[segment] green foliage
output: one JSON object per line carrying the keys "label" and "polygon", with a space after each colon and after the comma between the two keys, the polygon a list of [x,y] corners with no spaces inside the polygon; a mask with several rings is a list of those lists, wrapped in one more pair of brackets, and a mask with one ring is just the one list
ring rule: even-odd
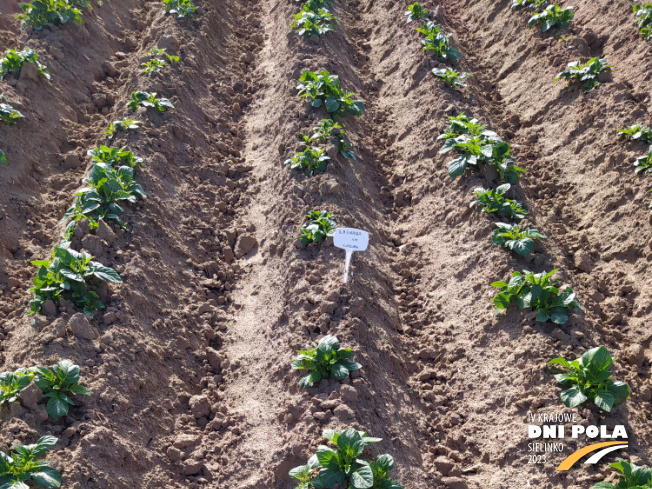
{"label": "green foliage", "polygon": [[324,172],[330,159],[323,148],[316,148],[308,146],[303,152],[299,152],[286,161],[285,164],[289,165],[291,170],[305,171],[309,177],[318,172]]}
{"label": "green foliage", "polygon": [[633,11],[635,14],[638,28],[640,32],[644,37],[645,41],[649,41],[652,37],[652,3],[646,3],[643,5],[637,4],[633,6]]}
{"label": "green foliage", "polygon": [[596,406],[605,411],[610,412],[613,407],[622,403],[630,397],[631,392],[628,386],[623,382],[610,380],[612,374],[608,369],[615,360],[603,345],[586,351],[581,358],[569,362],[562,358],[556,358],[550,361],[547,365],[560,365],[567,369],[569,373],[561,373],[555,374],[555,379],[567,389],[561,392],[561,399],[565,406],[572,408],[592,399]]}
{"label": "green foliage", "polygon": [[492,232],[491,241],[496,245],[512,251],[522,256],[527,256],[534,250],[535,244],[535,239],[545,239],[546,237],[537,230],[529,228],[523,230],[516,224],[509,224],[500,222],[496,222],[497,229]]}
{"label": "green foliage", "polygon": [[304,98],[308,98],[311,106],[317,108],[324,105],[328,113],[332,114],[334,119],[343,118],[348,114],[356,116],[361,116],[364,112],[364,106],[362,100],[354,100],[355,94],[342,89],[340,84],[339,77],[335,75],[331,75],[325,71],[317,73],[308,71],[304,71],[298,81],[300,82],[297,88],[299,97]]}
{"label": "green foliage", "polygon": [[24,117],[21,113],[13,108],[7,101],[3,93],[0,96],[0,118],[5,124],[10,125],[15,125],[17,122],[17,120]]}
{"label": "green foliage", "polygon": [[29,3],[20,3],[19,6],[23,13],[15,16],[21,20],[21,29],[27,26],[31,26],[35,30],[40,30],[47,26],[53,26],[60,25],[72,20],[79,24],[83,24],[81,8],[86,8],[93,9],[89,0],[33,0]]}
{"label": "green foliage", "polygon": [[460,87],[466,87],[467,85],[463,80],[468,77],[474,76],[472,74],[456,72],[456,71],[449,67],[443,69],[436,68],[431,71],[436,76],[440,78],[450,86],[453,87],[459,86]]}
{"label": "green foliage", "polygon": [[6,155],[3,150],[0,149],[0,163],[5,164],[7,164],[7,160]]}
{"label": "green foliage", "polygon": [[89,395],[93,392],[78,383],[81,381],[80,367],[67,360],[63,360],[50,368],[38,366],[32,368],[31,371],[35,373],[34,381],[37,386],[43,391],[44,397],[48,399],[46,407],[48,413],[52,418],[57,419],[67,414],[69,410],[69,406],[75,404],[69,396],[78,395]]}
{"label": "green foliage", "polygon": [[588,92],[600,85],[599,76],[603,71],[614,66],[607,64],[607,60],[604,58],[591,58],[590,60],[583,64],[578,61],[567,64],[567,70],[560,73],[554,80],[555,82],[562,78],[569,80],[579,81],[585,89],[585,92]]}
{"label": "green foliage", "polygon": [[354,355],[351,349],[341,348],[338,339],[333,336],[325,336],[316,344],[304,351],[298,351],[299,355],[292,363],[292,368],[296,370],[307,370],[309,373],[300,379],[299,385],[302,387],[310,387],[321,380],[331,377],[338,380],[342,380],[349,376],[350,372],[360,369],[361,365],[359,363],[347,360]]}
{"label": "green foliage", "polygon": [[637,158],[634,163],[636,173],[641,173],[645,174],[652,173],[652,146],[650,146],[648,154]]}
{"label": "green foliage", "polygon": [[417,31],[426,37],[422,41],[424,51],[432,51],[440,60],[451,60],[456,61],[462,58],[462,54],[457,50],[451,47],[450,42],[451,33],[446,35],[442,33],[440,26],[428,21],[422,28],[417,28]]}
{"label": "green foliage", "polygon": [[140,71],[150,76],[155,73],[158,73],[169,64],[175,63],[180,61],[180,57],[171,55],[166,52],[166,49],[160,49],[155,47],[148,52],[142,54],[144,56],[148,56],[151,58],[146,62],[140,64],[145,68]]}
{"label": "green foliage", "polygon": [[550,321],[556,324],[565,324],[568,319],[567,310],[579,310],[580,306],[571,287],[567,287],[561,294],[558,288],[560,282],[550,279],[559,270],[555,269],[548,273],[544,272],[538,274],[525,270],[521,273],[514,272],[509,283],[501,281],[494,282],[490,286],[501,288],[500,292],[491,300],[496,304],[497,312],[507,309],[514,301],[522,309],[532,308],[537,311],[536,320],[540,322]]}
{"label": "green foliage", "polygon": [[649,128],[640,124],[636,124],[624,129],[618,130],[618,133],[626,138],[631,141],[640,141],[652,143],[652,129]]}
{"label": "green foliage", "polygon": [[341,19],[335,16],[327,10],[322,8],[313,11],[310,4],[306,3],[299,12],[293,15],[294,20],[289,27],[294,29],[297,34],[307,37],[325,34],[329,32],[335,32],[332,24],[336,21],[341,22]]}
{"label": "green foliage", "polygon": [[82,181],[88,185],[75,194],[77,196],[72,206],[67,210],[61,222],[76,221],[88,218],[90,230],[96,228],[100,219],[106,220],[113,219],[123,227],[127,226],[119,216],[125,209],[119,204],[124,201],[136,204],[139,198],[145,198],[146,194],[140,185],[133,180],[133,168],[126,166],[121,166],[117,169],[106,163],[99,163],[94,165],[88,177]]}
{"label": "green foliage", "polygon": [[312,243],[317,243],[326,238],[327,237],[333,237],[336,226],[336,222],[333,220],[330,212],[322,210],[323,211],[310,211],[305,217],[310,220],[310,223],[305,225],[300,228],[301,233],[300,240],[301,243],[306,246]]}
{"label": "green foliage", "polygon": [[160,112],[164,112],[168,108],[174,109],[173,104],[166,98],[158,98],[156,93],[152,92],[152,93],[141,91],[131,92],[131,100],[127,105],[132,111],[136,111],[138,107],[155,108]]}
{"label": "green foliage", "polygon": [[400,484],[388,478],[389,471],[393,468],[394,460],[390,455],[386,454],[378,456],[377,460],[369,462],[362,458],[362,453],[367,445],[381,441],[383,439],[370,437],[365,433],[352,428],[348,428],[340,432],[332,430],[325,430],[323,436],[333,444],[334,448],[324,445],[319,446],[316,453],[309,459],[306,465],[297,467],[290,471],[289,475],[300,482],[296,489],[329,489],[335,486],[353,489],[403,489]]}
{"label": "green foliage", "polygon": [[178,17],[185,18],[189,18],[193,15],[196,10],[196,5],[190,0],[163,0],[165,14],[177,14]]}
{"label": "green foliage", "polygon": [[593,489],[648,489],[652,488],[652,469],[643,466],[639,466],[628,462],[619,457],[616,462],[609,465],[610,467],[614,468],[620,472],[618,476],[619,480],[618,484],[613,484],[602,481],[593,486]]}
{"label": "green foliage", "polygon": [[56,446],[57,438],[53,436],[43,436],[36,443],[24,446],[17,443],[13,443],[14,452],[7,454],[0,452],[0,489],[30,489],[26,482],[31,480],[36,487],[51,489],[59,488],[61,484],[61,476],[59,472],[50,466],[48,462],[38,460],[49,450]]}
{"label": "green foliage", "polygon": [[444,133],[439,136],[437,140],[445,140],[444,145],[440,151],[441,155],[454,149],[462,154],[447,164],[450,178],[455,178],[463,174],[467,167],[478,168],[481,163],[488,163],[493,165],[497,170],[502,181],[512,184],[518,183],[520,173],[527,173],[524,169],[516,166],[513,158],[510,153],[510,145],[500,139],[496,133],[489,130],[476,119],[467,117],[462,113],[456,117],[448,116],[449,124]]}
{"label": "green foliage", "polygon": [[574,16],[573,7],[562,8],[555,4],[549,6],[542,12],[531,17],[528,22],[528,26],[542,25],[542,32],[546,32],[555,27],[563,28],[569,26]]}
{"label": "green foliage", "polygon": [[516,10],[522,7],[527,7],[531,9],[538,9],[544,7],[548,2],[548,0],[513,0],[513,3],[511,7],[512,10]]}
{"label": "green foliage", "polygon": [[34,376],[32,372],[30,372],[23,368],[21,368],[13,372],[4,372],[0,374],[0,406],[5,403],[11,403],[16,401],[21,390],[28,386]]}
{"label": "green foliage", "polygon": [[109,140],[113,139],[116,135],[118,131],[134,131],[138,129],[142,126],[143,122],[136,120],[125,119],[121,121],[115,121],[109,124],[109,127],[101,134],[106,134]]}
{"label": "green foliage", "polygon": [[51,76],[45,65],[39,62],[37,53],[31,49],[25,49],[21,51],[17,51],[12,49],[9,49],[4,52],[4,56],[0,60],[0,81],[9,74],[19,72],[26,61],[35,65],[39,73],[46,77],[49,80]]}
{"label": "green foliage", "polygon": [[356,159],[355,153],[351,149],[353,145],[347,140],[347,133],[340,124],[331,119],[322,119],[317,126],[313,128],[314,133],[310,136],[307,136],[302,133],[301,135],[307,145],[317,142],[324,143],[332,136],[332,141],[337,148],[339,153],[345,158],[352,159]]}
{"label": "green foliage", "polygon": [[492,189],[476,188],[473,192],[476,196],[476,200],[470,204],[471,207],[478,205],[482,207],[482,212],[493,214],[502,217],[507,217],[516,220],[522,219],[527,213],[520,202],[508,199],[504,195],[510,190],[511,186],[508,182],[498,187],[494,190]]}
{"label": "green foliage", "polygon": [[427,10],[423,9],[418,2],[416,2],[408,6],[408,10],[405,12],[405,16],[407,16],[407,22],[410,23],[415,20],[428,19],[428,14]]}
{"label": "green foliage", "polygon": [[38,314],[46,300],[50,299],[58,306],[60,299],[70,300],[87,315],[93,315],[95,310],[104,308],[96,292],[88,290],[88,283],[92,277],[107,282],[121,283],[122,281],[116,271],[95,261],[90,254],[69,249],[62,246],[55,246],[50,260],[42,260],[32,261],[31,264],[40,267],[33,281],[33,287],[28,290],[34,293],[34,297],[29,304],[30,310],[25,314],[30,315]]}
{"label": "green foliage", "polygon": [[143,164],[143,159],[134,155],[131,151],[127,151],[125,147],[120,148],[101,145],[97,148],[90,150],[88,150],[87,155],[92,157],[92,160],[99,163],[105,163],[114,167],[117,165],[133,168]]}

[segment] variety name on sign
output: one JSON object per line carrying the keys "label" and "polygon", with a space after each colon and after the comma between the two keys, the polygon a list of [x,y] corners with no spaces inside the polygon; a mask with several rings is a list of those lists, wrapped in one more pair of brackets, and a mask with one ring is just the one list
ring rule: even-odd
{"label": "variety name on sign", "polygon": [[364,251],[367,249],[369,241],[369,234],[368,232],[352,228],[336,228],[334,236],[333,245],[346,251],[344,276],[343,279],[344,283],[347,283],[348,279],[350,264],[353,252],[354,251]]}

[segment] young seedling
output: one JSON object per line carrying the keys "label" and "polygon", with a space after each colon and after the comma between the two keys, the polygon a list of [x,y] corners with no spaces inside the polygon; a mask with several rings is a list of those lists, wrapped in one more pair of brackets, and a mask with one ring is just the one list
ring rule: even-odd
{"label": "young seedling", "polygon": [[5,164],[7,164],[7,159],[6,155],[3,150],[0,149],[0,163]]}
{"label": "young seedling", "polygon": [[652,488],[652,469],[627,462],[623,458],[618,458],[616,462],[608,465],[621,473],[618,474],[619,482],[614,484],[603,481],[599,482],[593,486],[593,489],[648,489]]}
{"label": "young seedling", "polygon": [[631,141],[640,141],[652,143],[652,129],[649,128],[640,124],[637,124],[624,129],[618,130],[618,133],[626,138]]}
{"label": "young seedling", "polygon": [[82,13],[81,8],[93,9],[88,0],[33,0],[28,3],[18,3],[23,13],[15,16],[22,21],[20,25],[21,30],[30,25],[35,30],[40,30],[47,26],[53,26],[60,25],[72,20],[79,24],[83,24]]}
{"label": "young seedling", "polygon": [[500,291],[492,300],[496,307],[496,314],[506,309],[515,301],[521,309],[531,308],[537,311],[536,320],[540,322],[550,321],[556,324],[565,324],[568,320],[567,310],[579,310],[580,306],[571,287],[567,287],[563,292],[558,291],[559,282],[550,278],[559,270],[555,269],[548,273],[544,272],[538,274],[525,270],[521,273],[514,272],[509,283],[501,281],[493,282],[490,286],[500,288]]}
{"label": "young seedling", "polygon": [[643,5],[637,4],[633,6],[633,11],[635,14],[638,28],[645,41],[649,41],[652,37],[652,3],[646,3]]}
{"label": "young seedling", "polygon": [[0,374],[0,407],[5,403],[12,403],[16,401],[21,390],[28,386],[35,375],[23,368],[21,368],[13,372],[4,372]]}
{"label": "young seedling", "polygon": [[51,369],[46,367],[37,366],[30,369],[35,375],[34,382],[43,392],[44,397],[48,399],[46,406],[47,412],[52,418],[57,419],[68,414],[70,405],[75,405],[70,396],[76,395],[89,395],[93,392],[78,383],[81,381],[80,367],[67,360],[62,360],[56,365],[52,365]]}
{"label": "young seedling", "polygon": [[309,224],[304,225],[300,229],[301,234],[300,239],[301,243],[306,246],[312,243],[317,243],[326,238],[334,235],[336,224],[335,220],[333,220],[330,212],[321,210],[323,211],[310,211],[305,217],[310,220]]}
{"label": "young seedling", "polygon": [[332,488],[336,486],[347,487],[351,489],[403,489],[399,483],[388,478],[388,473],[393,468],[394,458],[387,454],[379,455],[376,461],[367,461],[362,458],[364,448],[370,444],[378,442],[383,439],[370,437],[364,432],[358,431],[352,428],[348,428],[340,432],[332,430],[325,430],[323,436],[334,445],[334,448],[324,445],[319,446],[316,453],[309,459],[306,465],[297,467],[290,471],[289,475],[300,482],[296,489],[306,489],[310,488],[319,489]]}
{"label": "young seedling", "polygon": [[334,22],[341,22],[341,19],[335,16],[327,10],[320,8],[314,11],[311,9],[311,5],[307,4],[303,6],[301,11],[293,15],[294,20],[289,27],[294,30],[298,34],[307,37],[315,35],[322,35],[331,32],[335,32],[333,25]]}
{"label": "young seedling", "polygon": [[55,246],[50,260],[42,260],[32,261],[31,264],[40,267],[33,281],[34,286],[28,290],[34,293],[34,299],[30,300],[28,315],[40,314],[44,302],[50,298],[58,307],[60,299],[70,300],[87,315],[93,315],[95,310],[104,308],[97,293],[88,289],[88,281],[93,277],[106,282],[123,283],[116,271],[95,261],[90,254],[69,249],[59,246]]}
{"label": "young seedling", "polygon": [[0,96],[0,118],[5,124],[10,125],[16,125],[17,120],[24,117],[21,113],[13,108],[7,101],[3,93]]}
{"label": "young seedling", "polygon": [[193,15],[196,10],[196,5],[190,0],[163,0],[165,14],[177,14],[178,17],[185,18],[189,18]]}
{"label": "young seedling", "polygon": [[101,145],[97,148],[87,151],[87,155],[92,157],[92,160],[98,163],[104,163],[112,167],[123,166],[127,166],[130,168],[135,168],[138,166],[143,164],[143,159],[134,155],[131,151],[127,151],[125,147],[120,148]]}
{"label": "young seedling", "polygon": [[548,2],[548,0],[514,0],[510,10],[516,10],[522,7],[527,7],[532,10],[541,8],[545,6]]}
{"label": "young seedling", "polygon": [[528,26],[541,25],[544,33],[555,27],[563,28],[569,25],[574,17],[573,8],[575,7],[570,7],[562,8],[555,4],[549,6],[542,12],[531,17],[528,22]]}
{"label": "young seedling", "polygon": [[415,1],[415,3],[408,6],[408,10],[405,12],[405,16],[407,16],[407,22],[410,23],[413,21],[424,19],[427,20],[428,18],[428,14],[427,10],[423,9],[419,3]]}
{"label": "young seedling", "polygon": [[554,80],[555,82],[562,78],[575,81],[580,82],[585,89],[585,93],[589,92],[600,85],[599,76],[602,72],[609,68],[613,67],[613,65],[608,65],[606,59],[602,58],[593,58],[583,64],[578,61],[567,64],[567,70],[560,73]]}
{"label": "young seedling", "polygon": [[[94,165],[88,177],[82,181],[88,185],[75,194],[77,197],[62,219],[63,223],[71,220],[75,222],[81,219],[89,219],[89,229],[94,229],[98,227],[99,219],[107,220],[112,219],[126,229],[126,225],[119,215],[125,211],[119,203],[124,202],[136,203],[139,198],[146,198],[146,194],[140,185],[133,181],[133,168],[122,166],[117,169],[106,163],[99,163]],[[72,229],[67,228],[65,239]]]}
{"label": "young seedling", "polygon": [[149,76],[155,73],[158,73],[169,64],[175,63],[180,61],[180,57],[171,55],[166,52],[166,49],[154,48],[148,52],[142,54],[144,56],[148,56],[151,58],[146,62],[140,64],[144,67],[141,71]]}
{"label": "young seedling", "polygon": [[645,174],[652,173],[652,146],[650,146],[648,154],[640,157],[635,160],[634,165],[636,173],[640,173]]}
{"label": "young seedling", "polygon": [[610,380],[612,374],[608,369],[615,360],[603,345],[586,351],[581,358],[569,362],[562,358],[555,358],[546,365],[560,365],[567,369],[569,373],[559,373],[554,375],[555,379],[563,386],[568,388],[561,392],[561,401],[569,408],[573,408],[589,400],[593,401],[595,405],[606,412],[610,412],[613,407],[622,403],[630,397],[631,391],[627,384],[623,382]]}
{"label": "young seedling", "polygon": [[328,113],[332,114],[334,119],[343,118],[348,114],[356,116],[361,116],[364,112],[364,106],[362,100],[354,100],[355,94],[342,89],[340,85],[339,77],[335,75],[331,75],[325,71],[317,73],[308,71],[304,71],[299,79],[300,84],[296,87],[300,98],[308,98],[311,106],[317,108],[324,105]]}
{"label": "young seedling", "polygon": [[333,0],[294,0],[300,3],[304,1],[304,6],[308,7],[310,11],[316,12],[320,9],[324,9],[333,10]]}
{"label": "young seedling", "polygon": [[546,237],[537,230],[529,228],[521,230],[517,224],[509,224],[500,222],[496,222],[497,229],[492,232],[491,241],[496,245],[512,251],[521,256],[528,256],[534,249],[536,239],[545,239]]}
{"label": "young seedling", "polygon": [[59,488],[61,484],[61,475],[58,471],[51,467],[49,463],[38,459],[43,457],[47,451],[53,448],[57,442],[57,438],[53,436],[43,436],[36,443],[24,446],[14,442],[13,446],[15,451],[9,454],[0,451],[0,489],[30,489],[26,482],[30,480],[37,487],[49,489]]}
{"label": "young seedling", "polygon": [[289,165],[291,170],[305,171],[308,176],[311,176],[317,172],[322,172],[326,171],[327,164],[330,160],[330,158],[325,152],[324,148],[319,148],[307,147],[303,152],[299,152],[286,161],[285,164]]}
{"label": "young seedling", "polygon": [[132,92],[131,97],[132,100],[126,105],[133,111],[137,111],[138,107],[155,108],[160,112],[164,112],[168,108],[174,109],[173,104],[166,98],[157,98],[157,94],[153,92],[151,93],[141,91],[136,92]]}
{"label": "young seedling", "polygon": [[345,158],[350,159],[356,159],[355,153],[351,149],[353,145],[346,139],[348,137],[346,132],[341,125],[330,119],[322,119],[318,125],[313,128],[314,133],[310,136],[307,136],[302,133],[301,135],[308,146],[314,142],[325,143],[332,135],[332,141],[337,148],[339,153]]}
{"label": "young seedling", "polygon": [[435,56],[441,60],[449,60],[456,61],[462,58],[462,54],[457,50],[451,47],[450,42],[450,38],[453,34],[443,34],[439,25],[437,25],[431,22],[427,22],[422,28],[417,28],[417,31],[426,37],[422,41],[424,51],[432,51]]}
{"label": "young seedling", "polygon": [[463,80],[468,77],[474,76],[472,74],[456,72],[456,71],[449,67],[443,69],[436,68],[431,71],[436,76],[440,78],[451,87],[466,87],[467,85]]}
{"label": "young seedling", "polygon": [[476,188],[473,192],[476,196],[476,200],[471,203],[470,207],[478,205],[482,208],[482,212],[490,214],[494,214],[501,217],[507,217],[513,220],[521,220],[527,213],[520,202],[505,198],[504,195],[510,190],[511,186],[508,182],[494,189]]}
{"label": "young seedling", "polygon": [[338,339],[333,336],[325,336],[316,344],[304,351],[298,351],[299,355],[292,363],[292,369],[299,370],[307,370],[309,373],[300,379],[299,384],[302,387],[311,387],[322,379],[331,377],[337,380],[342,380],[350,375],[350,373],[361,368],[359,363],[347,360],[354,355],[351,349],[341,348]]}
{"label": "young seedling", "polygon": [[133,131],[137,130],[141,127],[143,123],[137,120],[125,119],[121,121],[115,121],[109,124],[109,127],[101,134],[106,134],[109,140],[113,139],[116,135],[118,131]]}
{"label": "young seedling", "polygon": [[50,73],[47,71],[47,67],[39,62],[37,53],[31,49],[26,49],[19,51],[9,49],[4,52],[4,56],[0,60],[0,80],[12,73],[18,73],[26,61],[35,65],[39,73],[46,77],[49,81],[51,77]]}

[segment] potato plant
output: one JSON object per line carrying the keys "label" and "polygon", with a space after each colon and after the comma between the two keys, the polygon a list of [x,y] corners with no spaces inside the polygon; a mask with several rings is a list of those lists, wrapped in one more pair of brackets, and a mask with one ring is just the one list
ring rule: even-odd
{"label": "potato plant", "polygon": [[378,442],[383,439],[370,437],[364,432],[358,431],[352,428],[347,428],[340,432],[333,430],[325,430],[323,436],[334,446],[320,445],[314,455],[308,460],[307,464],[293,469],[289,472],[290,476],[298,480],[299,484],[295,489],[319,489],[332,488],[336,486],[352,489],[403,489],[399,483],[388,478],[388,474],[393,467],[394,463],[393,457],[387,454],[379,455],[375,461],[368,461],[362,458],[364,448],[370,444]]}
{"label": "potato plant", "polygon": [[51,464],[39,459],[57,444],[57,438],[53,436],[43,436],[36,443],[23,446],[18,443],[13,442],[14,452],[7,454],[0,452],[0,489],[29,489],[27,482],[31,481],[34,486],[48,489],[59,488],[61,484],[61,474],[49,465]]}
{"label": "potato plant", "polygon": [[13,372],[7,371],[0,374],[0,407],[5,403],[12,403],[16,401],[21,390],[28,386],[35,375],[26,369],[20,368]]}
{"label": "potato plant", "polygon": [[61,25],[71,20],[83,25],[82,12],[81,8],[93,9],[89,0],[33,0],[28,3],[18,3],[23,13],[15,16],[21,20],[21,30],[28,26],[36,30],[40,30],[45,27]]}
{"label": "potato plant", "polygon": [[548,2],[548,0],[514,0],[511,6],[511,10],[515,10],[519,9],[523,7],[527,7],[532,10],[541,8],[545,6]]}
{"label": "potato plant", "polygon": [[574,17],[573,7],[562,8],[555,4],[552,4],[540,13],[531,17],[528,22],[528,26],[541,25],[542,32],[546,32],[555,27],[562,28],[567,27],[571,22]]}
{"label": "potato plant", "polygon": [[180,57],[168,54],[165,49],[161,49],[154,47],[149,52],[143,53],[143,56],[150,56],[149,60],[140,65],[144,68],[140,71],[150,76],[155,73],[160,73],[162,69],[167,66],[180,61]]}
{"label": "potato plant", "polygon": [[336,223],[330,212],[322,210],[323,211],[310,211],[305,217],[311,221],[300,228],[301,235],[300,238],[300,242],[306,246],[312,243],[317,243],[328,237],[334,236],[336,225]]}
{"label": "potato plant", "polygon": [[141,121],[128,119],[125,119],[121,121],[115,121],[109,124],[109,127],[101,134],[106,134],[109,140],[113,139],[119,131],[133,131],[137,130],[141,127],[143,123]]}
{"label": "potato plant", "polygon": [[520,202],[505,198],[505,194],[510,190],[511,185],[507,183],[500,186],[495,189],[485,189],[481,187],[475,189],[473,192],[476,196],[476,200],[471,203],[469,207],[473,207],[477,205],[481,207],[483,212],[490,214],[494,214],[501,217],[507,217],[513,220],[521,220],[527,213]]}
{"label": "potato plant", "polygon": [[500,291],[492,300],[496,307],[497,313],[507,309],[515,301],[521,310],[531,308],[537,312],[536,320],[540,322],[550,321],[556,324],[565,324],[568,320],[567,310],[579,310],[580,306],[571,287],[567,287],[562,293],[559,289],[559,282],[550,278],[559,270],[555,269],[548,273],[544,272],[536,274],[525,269],[523,273],[517,272],[513,273],[509,283],[501,281],[493,282],[490,286],[500,288]]}
{"label": "potato plant", "polygon": [[649,150],[648,154],[637,158],[634,163],[635,171],[637,173],[647,174],[652,173],[652,145]]}
{"label": "potato plant", "polygon": [[652,129],[649,128],[640,124],[636,124],[631,126],[624,129],[618,130],[618,133],[626,138],[631,141],[641,141],[645,142],[652,143]]}
{"label": "potato plant", "polygon": [[59,246],[55,246],[50,260],[39,260],[30,262],[39,268],[29,292],[33,292],[34,298],[29,303],[29,309],[27,315],[39,314],[43,305],[49,298],[58,306],[61,299],[65,299],[71,301],[87,315],[93,315],[95,310],[104,308],[97,293],[89,289],[91,278],[106,282],[123,283],[116,271],[95,261],[90,254]]}
{"label": "potato plant", "polygon": [[119,165],[122,166],[127,166],[130,168],[135,168],[138,166],[143,164],[143,159],[134,155],[131,151],[127,151],[125,147],[120,148],[101,145],[97,148],[87,151],[87,155],[92,157],[92,160],[98,163],[103,163],[115,167]]}
{"label": "potato plant", "polygon": [[0,96],[0,118],[5,124],[10,125],[16,125],[19,118],[24,118],[23,114],[13,108],[7,101],[3,93]]}
{"label": "potato plant", "polygon": [[407,16],[407,22],[410,23],[417,20],[428,20],[428,14],[427,10],[423,9],[419,3],[415,2],[407,7],[408,10],[405,12],[405,16]]}
{"label": "potato plant", "polygon": [[166,14],[175,14],[181,18],[189,18],[193,15],[196,10],[196,5],[190,0],[163,0],[164,12]]}
{"label": "potato plant", "polygon": [[567,80],[574,81],[581,83],[587,93],[600,85],[599,76],[602,72],[614,65],[608,65],[606,58],[592,58],[585,63],[575,62],[569,63],[566,70],[558,74],[554,80],[555,82],[562,78]]}
{"label": "potato plant", "polygon": [[4,151],[0,149],[0,163],[5,164],[7,164],[7,159],[6,155]]}
{"label": "potato plant", "polygon": [[141,91],[131,92],[131,100],[126,106],[135,112],[139,107],[154,108],[163,113],[168,108],[173,109],[174,107],[172,103],[166,98],[158,98],[156,93],[152,92],[152,93]]}
{"label": "potato plant", "polygon": [[317,148],[308,146],[305,150],[296,154],[284,162],[289,166],[291,170],[305,171],[308,176],[311,176],[318,172],[324,172],[330,159],[323,148]]}
{"label": "potato plant", "polygon": [[561,357],[551,360],[548,365],[564,367],[569,372],[555,374],[555,378],[562,386],[567,387],[561,394],[561,401],[569,408],[573,408],[591,399],[597,407],[609,413],[613,407],[622,403],[630,397],[631,391],[627,384],[623,382],[610,380],[612,374],[608,369],[615,360],[604,346],[588,349],[580,358],[570,362]]}
{"label": "potato plant", "polygon": [[40,366],[34,367],[30,370],[35,374],[34,379],[35,384],[42,390],[44,397],[48,399],[46,406],[47,412],[52,418],[57,419],[68,414],[70,405],[75,405],[70,396],[76,395],[89,395],[93,392],[78,383],[81,381],[80,367],[74,364],[69,360],[63,360],[49,368]]}
{"label": "potato plant", "polygon": [[519,255],[523,256],[527,256],[534,250],[535,244],[535,240],[547,238],[537,230],[529,228],[521,230],[517,224],[509,224],[501,222],[495,222],[497,228],[492,232],[491,239],[492,243],[514,252]]}
{"label": "potato plant", "polygon": [[347,139],[347,133],[340,124],[331,119],[322,119],[317,126],[313,128],[314,133],[310,136],[301,133],[301,135],[308,146],[315,142],[323,143],[327,142],[328,138],[332,137],[333,144],[337,147],[338,151],[344,158],[351,159],[356,159],[355,152],[351,149],[353,145]]}
{"label": "potato plant", "polygon": [[649,2],[642,5],[640,4],[635,4],[633,7],[633,11],[635,14],[636,19],[639,30],[645,41],[649,41],[652,37],[652,3]]}
{"label": "potato plant", "polygon": [[451,34],[443,34],[439,25],[437,25],[431,22],[427,22],[422,28],[417,28],[418,32],[425,36],[425,37],[422,41],[424,51],[432,51],[435,56],[441,60],[445,61],[449,60],[456,61],[462,58],[462,54],[451,46],[450,41]]}
{"label": "potato plant", "polygon": [[473,75],[469,73],[462,72],[458,72],[449,67],[445,68],[446,69],[435,68],[431,71],[434,75],[440,78],[447,84],[452,87],[466,87],[467,85],[463,80],[468,77],[472,77]]}
{"label": "potato plant", "polygon": [[318,73],[308,71],[304,71],[298,80],[299,84],[297,87],[299,97],[309,99],[310,105],[315,108],[319,108],[323,105],[328,113],[332,114],[333,119],[344,118],[348,114],[355,116],[361,116],[364,112],[364,106],[362,100],[355,100],[355,94],[342,89],[340,84],[339,77],[335,75],[330,75],[326,70]]}
{"label": "potato plant", "polygon": [[614,484],[603,481],[599,482],[593,486],[593,489],[648,489],[652,488],[652,469],[644,466],[640,466],[626,461],[619,457],[616,462],[608,465],[621,473],[618,474],[619,482]]}
{"label": "potato plant", "polygon": [[322,379],[331,377],[337,380],[342,380],[349,376],[350,372],[360,369],[362,367],[359,363],[348,360],[354,355],[351,349],[341,348],[338,339],[333,336],[325,336],[316,344],[305,350],[298,351],[299,355],[291,364],[293,370],[307,370],[309,373],[300,379],[299,384],[302,387],[311,387]]}
{"label": "potato plant", "polygon": [[12,73],[18,73],[26,61],[35,65],[39,73],[46,77],[49,80],[51,76],[45,65],[39,62],[37,53],[31,49],[25,49],[21,51],[17,51],[12,49],[9,49],[4,52],[4,56],[0,60],[0,80]]}
{"label": "potato plant", "polygon": [[326,9],[320,8],[316,10],[312,10],[311,5],[305,4],[300,11],[292,16],[294,20],[289,26],[298,34],[307,37],[315,35],[322,35],[331,32],[335,32],[333,25],[334,22],[341,22],[341,20]]}

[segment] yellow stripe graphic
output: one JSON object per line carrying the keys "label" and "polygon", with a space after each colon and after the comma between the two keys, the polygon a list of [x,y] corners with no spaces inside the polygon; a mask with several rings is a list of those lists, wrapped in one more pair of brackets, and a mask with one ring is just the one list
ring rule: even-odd
{"label": "yellow stripe graphic", "polygon": [[626,442],[620,441],[616,441],[612,442],[603,442],[590,445],[578,450],[569,456],[558,466],[556,470],[567,470],[571,468],[578,460],[587,454],[602,448],[606,447],[620,444],[621,445],[626,444]]}

